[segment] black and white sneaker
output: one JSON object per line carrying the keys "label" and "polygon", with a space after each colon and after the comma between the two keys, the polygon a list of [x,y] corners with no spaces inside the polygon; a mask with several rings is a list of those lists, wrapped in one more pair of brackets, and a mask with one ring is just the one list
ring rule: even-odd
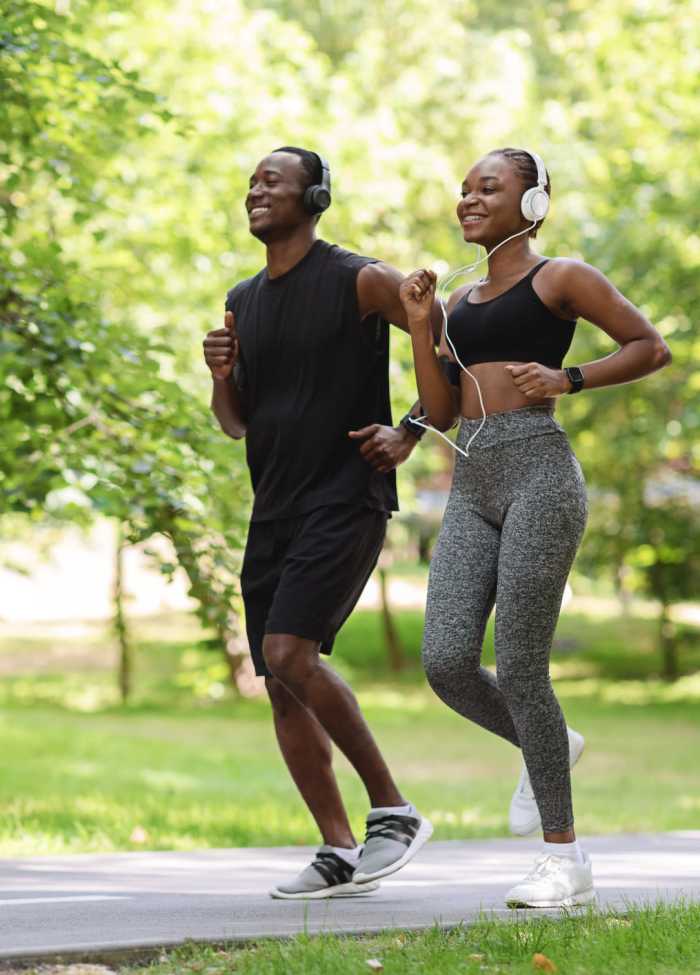
{"label": "black and white sneaker", "polygon": [[386,876],[400,869],[411,860],[433,833],[432,823],[424,817],[411,805],[408,814],[389,813],[382,810],[370,812],[367,818],[366,840],[353,877],[355,884],[364,885]]}
{"label": "black and white sneaker", "polygon": [[313,861],[294,879],[288,883],[279,885],[269,891],[271,898],[282,899],[321,899],[325,898],[359,896],[370,894],[379,888],[379,882],[358,885],[353,882],[354,865],[336,854],[330,846],[325,845],[320,847]]}

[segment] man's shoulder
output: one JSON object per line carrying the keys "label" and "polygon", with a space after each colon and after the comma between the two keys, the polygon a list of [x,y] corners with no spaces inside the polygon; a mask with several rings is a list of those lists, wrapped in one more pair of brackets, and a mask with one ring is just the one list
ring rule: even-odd
{"label": "man's shoulder", "polygon": [[353,272],[359,272],[365,265],[378,263],[378,259],[355,252],[335,244],[331,244],[325,241],[319,241],[323,246],[323,254],[326,260],[333,263],[340,269],[347,269]]}
{"label": "man's shoulder", "polygon": [[237,303],[256,287],[259,283],[264,273],[264,269],[261,270],[252,276],[239,282],[228,291],[225,304],[226,310],[234,310],[234,303]]}

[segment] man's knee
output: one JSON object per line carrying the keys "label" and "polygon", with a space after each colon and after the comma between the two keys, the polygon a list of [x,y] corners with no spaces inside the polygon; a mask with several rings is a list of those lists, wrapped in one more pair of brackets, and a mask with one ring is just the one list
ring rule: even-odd
{"label": "man's knee", "polygon": [[263,643],[263,654],[266,666],[274,677],[283,684],[288,686],[303,684],[314,672],[318,666],[319,662],[318,646],[311,641],[286,634],[267,634]]}

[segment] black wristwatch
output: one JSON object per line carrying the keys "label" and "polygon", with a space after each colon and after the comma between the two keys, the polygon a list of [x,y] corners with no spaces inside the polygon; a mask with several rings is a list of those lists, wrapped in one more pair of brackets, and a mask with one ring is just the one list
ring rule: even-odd
{"label": "black wristwatch", "polygon": [[409,412],[400,421],[400,425],[410,433],[416,440],[420,440],[426,432],[425,428],[416,422]]}
{"label": "black wristwatch", "polygon": [[570,394],[579,393],[584,386],[584,376],[582,370],[578,367],[574,366],[565,368],[564,372],[573,387],[567,392]]}

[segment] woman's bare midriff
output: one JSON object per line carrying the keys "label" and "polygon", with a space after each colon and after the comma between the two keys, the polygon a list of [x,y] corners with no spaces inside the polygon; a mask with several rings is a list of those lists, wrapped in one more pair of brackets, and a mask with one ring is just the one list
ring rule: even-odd
{"label": "woman's bare midriff", "polygon": [[[481,363],[470,366],[469,370],[478,382],[481,389],[486,414],[505,412],[531,406],[555,404],[554,398],[537,399],[526,396],[515,387],[510,372],[506,371],[505,365],[519,364],[511,361]],[[461,415],[470,419],[479,419],[482,415],[477,389],[472,380],[462,371],[461,378]]]}

